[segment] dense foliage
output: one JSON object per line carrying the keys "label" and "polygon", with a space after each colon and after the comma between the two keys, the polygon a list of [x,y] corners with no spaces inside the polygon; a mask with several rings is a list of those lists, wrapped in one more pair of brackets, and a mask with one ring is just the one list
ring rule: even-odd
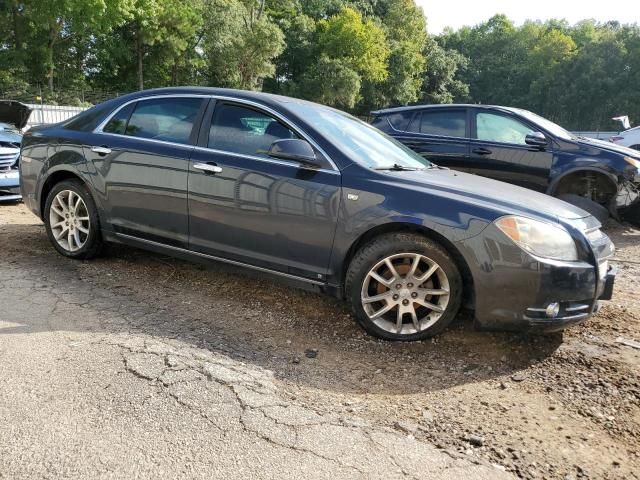
{"label": "dense foliage", "polygon": [[81,103],[100,100],[104,97],[143,88],[171,85],[208,85],[261,90],[298,96],[361,113],[389,105],[462,101],[511,105],[530,109],[575,129],[612,129],[612,115],[626,114],[640,123],[640,28],[636,25],[603,24],[587,21],[571,26],[562,21],[528,22],[518,28],[501,14],[480,25],[428,37],[425,15],[411,0],[0,0],[0,95],[24,99],[40,96],[47,102]]}

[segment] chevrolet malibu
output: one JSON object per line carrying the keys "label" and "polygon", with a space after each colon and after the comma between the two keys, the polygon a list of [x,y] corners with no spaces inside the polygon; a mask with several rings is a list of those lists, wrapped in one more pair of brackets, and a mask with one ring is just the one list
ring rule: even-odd
{"label": "chevrolet malibu", "polygon": [[44,221],[49,239],[59,254],[78,260],[96,256],[105,242],[117,242],[194,260],[218,261],[279,275],[347,300],[359,324],[370,334],[389,340],[418,340],[440,333],[454,319],[461,307],[473,308],[477,325],[485,328],[553,331],[588,318],[598,307],[598,300],[611,298],[616,269],[607,262],[615,249],[595,218],[568,203],[522,188],[436,166],[378,130],[342,112],[305,101],[260,93],[208,88],[175,88],[144,91],[107,101],[63,123],[31,129],[24,137],[20,161],[22,194],[28,207]]}

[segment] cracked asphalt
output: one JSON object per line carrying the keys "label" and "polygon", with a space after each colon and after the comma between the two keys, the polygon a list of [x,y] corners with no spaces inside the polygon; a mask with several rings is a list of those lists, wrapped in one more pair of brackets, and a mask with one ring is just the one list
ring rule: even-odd
{"label": "cracked asphalt", "polygon": [[[0,207],[0,300],[0,479],[79,478],[164,478],[287,479],[354,478],[505,479],[513,476],[481,458],[432,445],[409,428],[397,429],[357,414],[357,410],[333,404],[335,397],[316,390],[313,403],[280,375],[281,370],[312,359],[291,357],[261,342],[260,332],[251,332],[250,324],[275,313],[262,311],[242,298],[248,294],[198,298],[196,290],[171,286],[178,281],[175,270],[187,267],[195,278],[203,273],[200,268],[129,249],[116,249],[115,255],[92,262],[78,262],[59,257],[47,243],[43,227],[23,206]],[[155,276],[153,270],[137,275],[118,254],[164,262],[165,276]],[[345,317],[341,306],[333,306],[335,319]],[[270,280],[257,280],[253,287],[268,288]],[[333,375],[318,368],[315,375]],[[283,319],[281,330],[290,328]]]}

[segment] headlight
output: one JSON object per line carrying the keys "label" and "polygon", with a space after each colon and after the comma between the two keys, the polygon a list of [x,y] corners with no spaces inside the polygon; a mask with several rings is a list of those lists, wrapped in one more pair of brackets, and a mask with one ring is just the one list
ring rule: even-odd
{"label": "headlight", "polygon": [[568,261],[574,261],[578,259],[578,254],[574,240],[564,227],[523,217],[515,216],[505,216],[495,221],[496,226],[506,235],[519,246],[526,251],[538,256],[553,259]]}
{"label": "headlight", "polygon": [[640,169],[640,160],[634,158],[629,156],[625,156],[624,159],[625,161],[638,169]]}

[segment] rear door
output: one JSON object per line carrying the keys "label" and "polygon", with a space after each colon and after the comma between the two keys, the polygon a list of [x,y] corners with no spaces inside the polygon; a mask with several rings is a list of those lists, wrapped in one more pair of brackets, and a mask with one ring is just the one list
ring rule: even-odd
{"label": "rear door", "polygon": [[469,172],[543,192],[547,190],[553,155],[551,143],[545,148],[527,145],[525,141],[526,135],[539,129],[520,118],[513,115],[494,110],[474,108],[472,116],[472,134]]}
{"label": "rear door", "polygon": [[189,180],[190,248],[195,251],[323,282],[327,271],[337,220],[340,197],[341,179],[340,174],[326,158],[324,168],[309,169],[294,161],[277,160],[268,156],[267,151],[273,142],[280,139],[299,138],[300,134],[280,116],[256,106],[238,101],[218,101],[209,108],[202,126],[198,148],[193,152]]}
{"label": "rear door", "polygon": [[118,233],[185,248],[188,244],[188,220],[187,187],[189,167],[189,159],[197,137],[194,126],[198,124],[208,101],[206,97],[185,95],[140,99],[122,107],[107,122],[88,137],[84,155],[93,166],[95,187],[98,193],[106,215],[104,227],[112,229]]}
{"label": "rear door", "polygon": [[443,108],[417,110],[402,132],[395,132],[393,136],[428,160],[438,165],[464,171],[468,166],[469,156],[469,142],[467,138],[469,133],[467,109],[463,107]]}

